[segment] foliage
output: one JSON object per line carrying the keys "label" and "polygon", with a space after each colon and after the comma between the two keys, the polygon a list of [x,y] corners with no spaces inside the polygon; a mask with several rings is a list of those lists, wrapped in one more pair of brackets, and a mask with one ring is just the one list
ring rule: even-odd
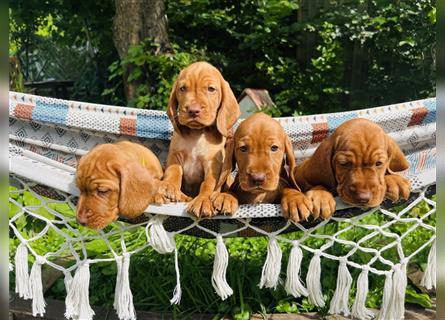
{"label": "foliage", "polygon": [[[248,319],[252,313],[296,313],[317,311],[322,314],[327,312],[326,308],[319,310],[305,298],[296,299],[287,295],[281,285],[275,290],[260,290],[258,285],[261,274],[261,268],[266,256],[268,239],[264,237],[237,238],[229,238],[225,240],[230,257],[227,273],[228,280],[235,294],[223,302],[216,296],[210,281],[216,246],[214,239],[205,239],[184,235],[176,235],[176,242],[178,246],[183,294],[180,306],[171,306],[169,300],[176,283],[174,260],[173,255],[160,255],[150,248],[132,256],[130,268],[130,281],[136,309],[158,312],[173,312],[178,319],[189,319],[195,313],[211,313],[219,315],[230,315],[235,319]],[[115,279],[117,270],[115,263],[91,264],[90,303],[94,305],[104,305],[111,309],[114,294]],[[325,300],[330,302],[336,285],[338,264],[322,258],[322,284]],[[367,306],[371,308],[380,308],[384,282],[384,277],[370,273]],[[29,244],[40,254],[56,249],[66,241],[57,233],[50,230],[43,239]],[[417,228],[404,238],[402,245],[406,254],[413,252],[420,243],[428,240],[433,232],[421,228]],[[31,237],[41,231],[45,224],[34,218],[22,215],[15,223],[18,229],[27,237]],[[406,290],[406,302],[431,307],[431,301],[428,295],[420,292],[411,282]],[[131,250],[145,244],[145,228],[136,228],[125,233],[127,249]],[[85,243],[88,254],[91,258],[109,257],[110,253],[104,241],[97,239]],[[41,200],[34,198],[30,192],[19,192],[10,186],[10,195],[17,203],[29,206],[40,206]],[[340,234],[339,238],[356,242],[370,232],[366,228],[355,227]],[[390,218],[378,212],[362,218],[361,223],[372,225],[381,225],[387,222]],[[48,297],[62,299],[66,296],[63,279],[59,279],[47,293]],[[330,223],[320,229],[317,234],[331,235],[346,228],[347,223]],[[393,240],[379,235],[362,244],[378,250]],[[411,217],[423,217],[431,208],[426,202],[422,202],[407,214]],[[424,270],[429,250],[425,249],[409,262]],[[71,217],[75,214],[72,209],[64,203],[50,204],[51,209]],[[339,256],[344,255],[352,248],[337,243],[327,252]],[[400,235],[404,233],[412,226],[408,223],[395,223],[388,229]],[[350,259],[361,264],[368,262],[371,256],[358,250]],[[328,240],[311,237],[303,243],[313,248],[322,246]],[[282,266],[287,265],[288,253],[291,248],[289,243],[280,242],[283,253]],[[349,268],[354,280],[350,294],[351,304],[355,296],[355,283],[360,270]],[[311,256],[303,250],[302,275],[306,274]],[[10,260],[20,241],[10,234]],[[382,256],[394,262],[398,259],[397,250],[388,250]],[[111,246],[119,252],[120,242],[120,234],[110,237]],[[40,208],[35,212],[49,219],[54,219],[54,215],[46,209]],[[288,239],[300,239],[302,235],[302,231],[285,234]],[[91,235],[92,231],[73,223],[72,226],[86,235]],[[10,218],[19,211],[16,206],[10,202]],[[435,216],[429,216],[424,222],[435,226]],[[374,267],[388,269],[380,263],[375,262]],[[281,278],[285,279],[285,267],[282,267]],[[401,205],[395,210],[400,210],[406,206]],[[107,232],[117,227],[109,226]],[[68,257],[70,252],[61,254]]]}

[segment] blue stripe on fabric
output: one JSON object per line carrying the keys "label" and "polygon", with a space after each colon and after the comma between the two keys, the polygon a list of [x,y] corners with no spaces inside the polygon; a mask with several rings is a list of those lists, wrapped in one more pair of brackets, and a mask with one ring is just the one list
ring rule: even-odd
{"label": "blue stripe on fabric", "polygon": [[172,130],[172,126],[170,121],[167,115],[150,115],[138,114],[136,124],[136,133],[138,137],[142,137],[154,139],[169,140]]}
{"label": "blue stripe on fabric", "polygon": [[43,121],[52,123],[61,124],[65,125],[69,108],[68,103],[62,100],[57,100],[57,103],[50,100],[46,100],[36,99],[36,105],[33,111],[32,115],[32,119],[36,121]]}
{"label": "blue stripe on fabric", "polygon": [[349,112],[351,113],[347,113],[339,115],[335,115],[335,114],[327,116],[327,120],[328,126],[330,133],[343,123],[349,120],[354,119],[358,117],[358,113],[356,112]]}
{"label": "blue stripe on fabric", "polygon": [[427,124],[436,122],[436,99],[434,98],[432,99],[427,99],[423,101],[423,104],[428,111],[428,112],[425,118],[423,119],[422,124]]}

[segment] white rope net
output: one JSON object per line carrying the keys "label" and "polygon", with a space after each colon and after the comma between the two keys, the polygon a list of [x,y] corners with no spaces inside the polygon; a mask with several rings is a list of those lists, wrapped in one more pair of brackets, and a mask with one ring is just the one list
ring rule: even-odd
{"label": "white rope net", "polygon": [[[272,205],[244,206],[234,218],[219,217],[215,219],[198,220],[186,215],[182,204],[148,208],[144,217],[131,223],[119,221],[99,232],[80,227],[75,220],[75,209],[78,192],[73,185],[73,166],[66,165],[71,155],[82,155],[82,146],[67,148],[50,145],[49,157],[42,159],[45,152],[45,139],[28,135],[20,136],[21,124],[14,116],[10,130],[13,142],[10,147],[10,166],[9,227],[18,244],[10,250],[15,253],[10,269],[15,271],[15,292],[24,299],[32,299],[33,316],[44,315],[46,305],[43,292],[41,268],[44,264],[63,272],[65,278],[67,319],[93,319],[94,313],[89,302],[90,265],[100,263],[116,263],[117,269],[115,297],[113,305],[120,319],[136,319],[129,279],[129,266],[132,256],[151,247],[159,253],[174,255],[176,284],[170,303],[180,304],[183,286],[194,285],[181,282],[181,271],[175,239],[177,234],[189,234],[216,239],[216,247],[212,275],[209,282],[223,301],[234,294],[233,284],[228,282],[226,273],[230,258],[224,238],[238,236],[268,236],[267,254],[263,264],[259,284],[260,288],[274,289],[282,285],[289,295],[296,297],[306,296],[313,305],[320,307],[329,306],[329,313],[351,315],[360,319],[403,319],[408,264],[420,253],[430,249],[422,282],[427,289],[435,288],[435,231],[435,170],[413,171],[408,174],[416,190],[406,203],[395,205],[385,202],[381,207],[366,211],[351,208],[338,211],[332,219],[302,224],[284,221],[280,216],[279,207]],[[384,278],[383,297],[379,313],[375,315],[365,304],[369,289],[369,273]],[[325,301],[321,278],[323,274],[322,259],[338,263],[337,284],[331,301]],[[422,155],[435,153],[435,145],[407,156],[427,169],[428,157]],[[93,246],[107,247],[107,254],[94,255]],[[307,271],[302,274],[302,260],[311,257]],[[283,252],[289,257],[287,266],[282,266]],[[70,257],[72,263],[60,263],[60,257]],[[360,270],[355,282],[351,275],[351,270]],[[349,303],[349,292],[355,290],[354,302]],[[63,155],[54,161],[54,149]],[[423,239],[412,239],[422,230]],[[332,232],[326,233],[328,225],[333,225]],[[144,242],[133,240],[142,237]],[[39,145],[33,141],[44,141]],[[338,208],[344,208],[340,202]]]}

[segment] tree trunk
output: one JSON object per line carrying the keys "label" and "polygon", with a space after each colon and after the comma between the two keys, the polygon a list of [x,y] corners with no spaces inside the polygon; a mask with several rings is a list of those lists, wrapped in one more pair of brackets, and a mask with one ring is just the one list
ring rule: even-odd
{"label": "tree trunk", "polygon": [[[165,9],[164,0],[115,0],[116,11],[113,22],[113,40],[120,58],[124,59],[127,55],[130,47],[139,43],[146,38],[151,38],[160,45],[155,54],[163,54],[171,51],[171,46],[169,40],[167,19],[165,13]],[[128,76],[134,67],[130,65],[124,71],[124,89],[127,102],[136,97],[137,81],[127,82]]]}

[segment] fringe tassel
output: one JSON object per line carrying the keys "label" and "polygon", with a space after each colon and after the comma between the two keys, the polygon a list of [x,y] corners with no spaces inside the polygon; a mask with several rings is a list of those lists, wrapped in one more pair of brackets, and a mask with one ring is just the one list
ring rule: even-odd
{"label": "fringe tassel", "polygon": [[163,221],[165,220],[166,216],[162,215],[156,215],[151,218],[150,233],[150,244],[157,252],[162,254],[167,253],[172,253],[175,249],[175,241],[172,233],[166,231],[163,225]]}
{"label": "fringe tassel", "polygon": [[392,279],[393,271],[391,271],[386,274],[386,277],[384,287],[382,303],[378,316],[377,320],[379,320],[392,319],[392,315],[390,315],[391,312],[390,307],[391,309],[392,288],[392,284],[393,280]]}
{"label": "fringe tassel", "polygon": [[429,253],[427,267],[424,273],[423,277],[421,281],[421,285],[425,287],[427,290],[431,290],[432,288],[436,288],[436,241],[434,241]]}
{"label": "fringe tassel", "polygon": [[85,261],[84,263],[80,265],[76,271],[75,275],[68,290],[67,296],[65,301],[66,307],[65,317],[68,319],[76,319],[91,320],[94,314],[95,314],[89,303],[89,287],[90,277],[89,262]]}
{"label": "fringe tassel", "polygon": [[345,258],[340,258],[340,262],[338,272],[336,287],[332,300],[331,300],[329,312],[331,314],[338,314],[342,313],[346,316],[349,316],[350,312],[348,302],[349,292],[352,282],[352,278],[347,267],[346,260]]}
{"label": "fringe tassel", "polygon": [[306,289],[303,285],[300,279],[300,271],[303,254],[298,241],[294,241],[293,246],[291,250],[287,267],[287,276],[285,284],[285,289],[288,294],[293,296],[297,298],[301,296],[308,296],[308,293]]}
{"label": "fringe tassel", "polygon": [[229,255],[221,235],[217,235],[217,241],[215,257],[213,268],[212,279],[212,284],[217,294],[224,300],[233,294],[233,291],[227,282],[226,277],[226,273],[228,262]]}
{"label": "fringe tassel", "polygon": [[120,320],[136,320],[136,315],[133,303],[133,298],[129,283],[129,275],[130,253],[124,253],[122,257],[118,257],[117,262],[117,277],[115,291],[115,298],[113,306],[115,309]]}
{"label": "fringe tassel", "polygon": [[259,287],[273,288],[275,289],[279,282],[279,278],[281,267],[282,252],[278,243],[275,237],[270,237],[268,244],[267,251],[267,255],[266,260],[263,266],[261,279]]}
{"label": "fringe tassel", "polygon": [[174,291],[172,299],[170,301],[171,304],[179,304],[181,299],[182,292],[180,280],[180,276],[178,258],[178,251],[175,246],[174,253],[175,251],[175,263],[176,277],[177,283],[175,288]]}
{"label": "fringe tassel", "polygon": [[322,308],[325,304],[322,293],[321,288],[321,284],[320,280],[321,270],[320,252],[316,251],[312,259],[311,259],[306,278],[306,282],[307,286],[308,296],[310,303]]}
{"label": "fringe tassel", "polygon": [[374,318],[374,313],[366,307],[366,300],[369,288],[368,283],[368,274],[369,270],[368,266],[364,266],[364,267],[358,278],[357,283],[357,287],[355,300],[353,304],[352,311],[352,317],[360,319],[369,320]]}
{"label": "fringe tassel", "polygon": [[28,263],[28,252],[27,247],[25,243],[20,243],[16,251],[15,258],[15,277],[16,283],[15,288],[15,292],[18,293],[20,298],[27,299],[31,299],[32,297],[29,284]]}
{"label": "fringe tassel", "polygon": [[391,304],[393,317],[390,319],[403,319],[404,317],[405,308],[404,304],[405,300],[405,295],[407,283],[406,267],[406,263],[402,263],[395,266],[395,270],[393,275],[392,290],[392,302]]}
{"label": "fringe tassel", "polygon": [[31,291],[32,297],[32,312],[34,317],[39,315],[43,317],[46,307],[46,303],[44,299],[42,282],[41,271],[41,266],[45,263],[45,259],[40,256],[36,256],[36,259],[32,267],[29,280],[29,286]]}
{"label": "fringe tassel", "polygon": [[68,297],[69,290],[70,290],[73,279],[70,272],[65,271],[64,274],[64,283],[67,295]]}

